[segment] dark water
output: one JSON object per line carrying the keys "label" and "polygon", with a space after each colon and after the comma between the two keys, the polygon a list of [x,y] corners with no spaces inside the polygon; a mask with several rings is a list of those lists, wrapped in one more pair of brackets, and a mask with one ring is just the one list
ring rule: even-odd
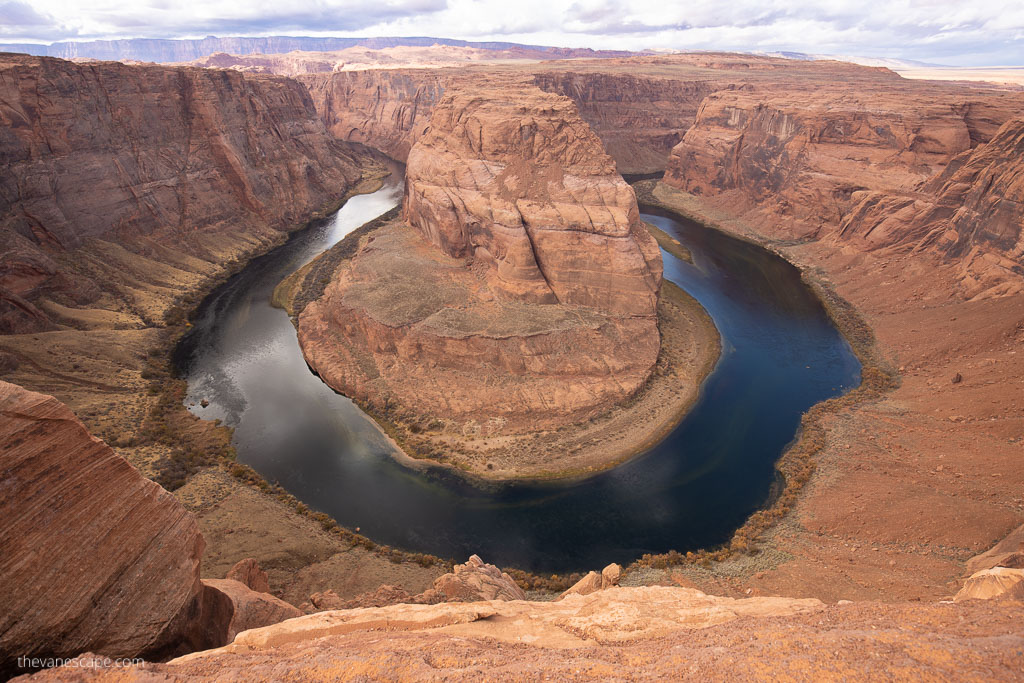
{"label": "dark water", "polygon": [[498,565],[557,572],[596,568],[614,560],[624,564],[647,552],[682,551],[722,543],[749,515],[767,501],[774,476],[773,463],[795,435],[801,413],[816,402],[850,389],[859,379],[859,363],[793,267],[767,251],[707,229],[650,212],[643,217],[679,239],[693,252],[694,266],[663,253],[666,277],[686,289],[710,312],[723,337],[723,355],[693,411],[666,440],[646,454],[608,472],[580,482],[475,488],[445,471],[413,472],[396,463],[376,426],[347,399],[334,393],[309,372],[301,356],[294,329],[283,311],[269,307],[269,294],[282,278],[353,229],[401,201],[399,180],[379,192],[351,199],[333,220],[298,234],[288,244],[249,265],[202,303],[194,329],[178,349],[177,363],[189,382],[189,401],[210,400],[209,408],[192,407],[195,413],[233,425],[239,458],[304,501],[380,543],[462,560],[473,552]]}

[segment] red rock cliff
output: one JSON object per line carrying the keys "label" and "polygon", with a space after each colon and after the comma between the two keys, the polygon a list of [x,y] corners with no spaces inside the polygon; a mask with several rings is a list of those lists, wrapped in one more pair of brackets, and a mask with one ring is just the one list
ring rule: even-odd
{"label": "red rock cliff", "polygon": [[433,69],[342,71],[328,75],[310,75],[297,78],[309,89],[317,111],[330,132],[339,139],[363,143],[380,150],[397,160],[404,161],[416,139],[427,125],[434,106],[443,93],[449,73]]}
{"label": "red rock cliff", "polygon": [[201,591],[199,565],[204,543],[193,516],[157,484],[145,478],[101,441],[91,436],[67,407],[53,398],[0,381],[0,571],[0,594],[5,602],[0,610],[0,674],[12,670],[18,656],[73,656],[88,650],[112,657],[163,654],[181,638]]}
{"label": "red rock cliff", "polygon": [[970,296],[1019,294],[1024,291],[1024,132],[1024,119],[1016,118],[1006,123],[990,141],[955,157],[944,170],[916,193],[862,193],[854,198],[861,200],[842,224],[842,239],[860,241],[872,248],[932,251],[948,261],[959,263],[966,294]]}
{"label": "red rock cliff", "polygon": [[327,134],[304,87],[286,78],[244,76],[238,72],[104,63],[77,64],[61,60],[8,55],[0,58],[0,152],[5,166],[0,189],[0,331],[35,329],[46,325],[46,317],[31,303],[44,296],[72,306],[96,300],[113,275],[101,258],[88,267],[85,258],[65,259],[63,255],[100,238],[161,262],[175,260],[161,250],[168,247],[218,263],[216,235],[231,232],[249,244],[268,239],[267,233],[291,227],[326,203],[341,196],[360,175],[355,154],[346,145]]}
{"label": "red rock cliff", "polygon": [[472,257],[476,262],[490,264],[487,278],[493,291],[516,301],[577,304],[620,315],[654,315],[661,278],[661,260],[657,245],[640,222],[634,193],[616,172],[615,164],[569,98],[545,93],[530,86],[451,89],[436,106],[428,129],[411,150],[408,161],[404,217],[438,248],[453,257]]}

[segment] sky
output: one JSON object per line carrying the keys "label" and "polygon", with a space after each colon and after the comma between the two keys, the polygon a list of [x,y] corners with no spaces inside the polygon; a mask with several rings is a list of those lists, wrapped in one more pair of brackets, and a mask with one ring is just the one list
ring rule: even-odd
{"label": "sky", "polygon": [[815,0],[303,0],[296,2],[265,0],[0,0],[0,43],[125,38],[196,38],[208,35],[427,36],[603,49],[631,49],[663,48],[685,50],[788,51],[823,54],[906,59],[953,65],[1024,65],[1024,0]]}

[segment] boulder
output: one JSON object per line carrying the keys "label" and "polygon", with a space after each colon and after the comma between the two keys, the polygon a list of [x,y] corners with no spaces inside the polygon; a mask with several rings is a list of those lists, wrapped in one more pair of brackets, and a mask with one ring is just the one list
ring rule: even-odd
{"label": "boulder", "polygon": [[142,475],[103,442],[89,434],[84,425],[59,400],[0,381],[0,551],[0,591],[5,605],[0,612],[0,674],[10,671],[16,656],[73,656],[85,650],[112,657],[158,657],[172,653],[195,612],[201,590],[199,567],[204,542],[194,517],[169,493]]}
{"label": "boulder", "polygon": [[247,630],[271,625],[304,614],[300,610],[270,594],[254,591],[236,580],[202,580],[203,589],[198,616],[193,621],[186,639],[191,650],[202,650],[223,646],[232,642],[237,634]]}
{"label": "boulder", "polygon": [[256,559],[252,558],[246,558],[235,564],[228,572],[225,578],[237,581],[245,585],[256,592],[270,593],[269,580],[267,573],[261,570]]}
{"label": "boulder", "polygon": [[526,600],[526,594],[512,579],[508,574],[502,572],[496,566],[484,563],[478,555],[472,555],[466,563],[455,566],[453,572],[437,578],[434,582],[433,590],[440,594],[444,601],[458,601],[467,602],[497,600]]}
{"label": "boulder", "polygon": [[1024,569],[1001,567],[996,567],[977,572],[969,577],[964,585],[954,597],[955,602],[973,599],[982,599],[1005,598],[1019,600],[1024,600]]}

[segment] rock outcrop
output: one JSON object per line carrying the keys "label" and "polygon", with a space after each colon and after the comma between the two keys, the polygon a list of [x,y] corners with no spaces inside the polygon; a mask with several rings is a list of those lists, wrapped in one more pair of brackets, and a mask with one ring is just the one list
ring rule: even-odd
{"label": "rock outcrop", "polygon": [[436,69],[389,69],[316,74],[296,78],[308,88],[317,111],[329,131],[339,139],[367,144],[386,153],[393,158],[404,162],[416,140],[428,125],[433,108],[442,96],[446,82],[450,75]]}
{"label": "rock outcrop", "polygon": [[224,579],[236,581],[243,584],[252,590],[257,592],[270,593],[269,579],[267,573],[260,569],[257,561],[253,558],[246,558],[235,564],[228,572]]}
{"label": "rock outcrop", "polygon": [[569,99],[518,83],[503,83],[484,92],[449,90],[434,111],[429,130],[410,152],[404,213],[409,225],[393,222],[354,234],[336,249],[352,256],[340,263],[322,297],[306,306],[297,319],[299,339],[308,363],[329,385],[392,418],[442,426],[465,434],[484,427],[487,433],[519,433],[576,422],[598,414],[636,392],[651,374],[660,346],[656,310],[661,281],[661,260],[657,245],[639,221],[635,196]]}
{"label": "rock outcrop", "polygon": [[766,679],[823,680],[839,676],[859,679],[910,678],[961,679],[967,671],[980,671],[985,679],[1014,679],[1024,662],[1019,631],[1020,606],[979,600],[959,604],[869,603],[828,606],[814,599],[759,597],[738,600],[707,595],[687,588],[647,587],[604,591],[555,602],[498,601],[436,605],[408,605],[317,613],[240,634],[229,647],[185,656],[167,663],[109,671],[57,669],[40,674],[40,680],[150,680],[160,678],[199,680],[303,679],[347,677],[462,680],[555,678],[570,680],[603,680],[638,677],[653,680],[757,680]]}
{"label": "rock outcrop", "polygon": [[595,571],[591,571],[572,586],[561,594],[560,598],[565,598],[571,595],[587,595],[594,592],[614,587],[618,585],[622,570],[620,565],[614,563],[608,565],[599,573]]}
{"label": "rock outcrop", "polygon": [[526,595],[508,574],[500,571],[496,566],[484,563],[478,555],[472,555],[466,563],[454,566],[453,572],[437,578],[432,589],[442,596],[443,601],[471,602],[497,600],[526,600]]}
{"label": "rock outcrop", "polygon": [[6,55],[0,58],[0,157],[5,159],[0,191],[0,332],[40,330],[52,327],[51,303],[68,309],[88,305],[110,310],[143,311],[143,317],[160,319],[160,311],[146,311],[142,298],[124,294],[144,282],[172,288],[172,268],[187,270],[194,277],[246,252],[264,248],[328,203],[336,201],[360,178],[360,153],[326,133],[305,87],[281,77],[244,76],[239,72],[101,63],[78,64],[56,59]]}
{"label": "rock outcrop", "polygon": [[11,671],[17,656],[74,656],[86,650],[113,657],[161,656],[172,652],[194,616],[202,590],[198,566],[204,545],[195,520],[168,492],[144,477],[100,440],[92,437],[68,408],[53,398],[0,381],[0,570],[0,593],[5,603],[0,611],[0,674]]}
{"label": "rock outcrop", "polygon": [[967,600],[984,600],[1002,598],[1020,601],[1024,601],[1024,569],[1001,567],[995,567],[990,569],[982,570],[970,576],[954,598],[955,603]]}
{"label": "rock outcrop", "polygon": [[204,650],[230,644],[237,634],[247,630],[266,626],[303,615],[300,610],[270,594],[253,590],[241,582],[230,579],[204,579],[197,613],[191,622],[183,640],[190,650]]}
{"label": "rock outcrop", "polygon": [[655,241],[640,223],[634,192],[617,174],[614,162],[568,98],[543,93],[535,88],[501,84],[488,88],[468,87],[448,93],[435,108],[428,131],[420,137],[409,156],[403,217],[429,241],[451,257],[467,258],[487,267],[487,281],[494,293],[516,302],[577,304],[617,315],[653,316],[661,281],[661,258]]}
{"label": "rock outcrop", "polygon": [[841,236],[847,240],[859,240],[875,248],[931,252],[947,262],[960,264],[962,283],[968,296],[1005,296],[1024,292],[1024,133],[1024,118],[1015,118],[1003,125],[991,140],[956,156],[942,171],[915,193],[864,192],[853,195],[859,202],[843,222]]}

